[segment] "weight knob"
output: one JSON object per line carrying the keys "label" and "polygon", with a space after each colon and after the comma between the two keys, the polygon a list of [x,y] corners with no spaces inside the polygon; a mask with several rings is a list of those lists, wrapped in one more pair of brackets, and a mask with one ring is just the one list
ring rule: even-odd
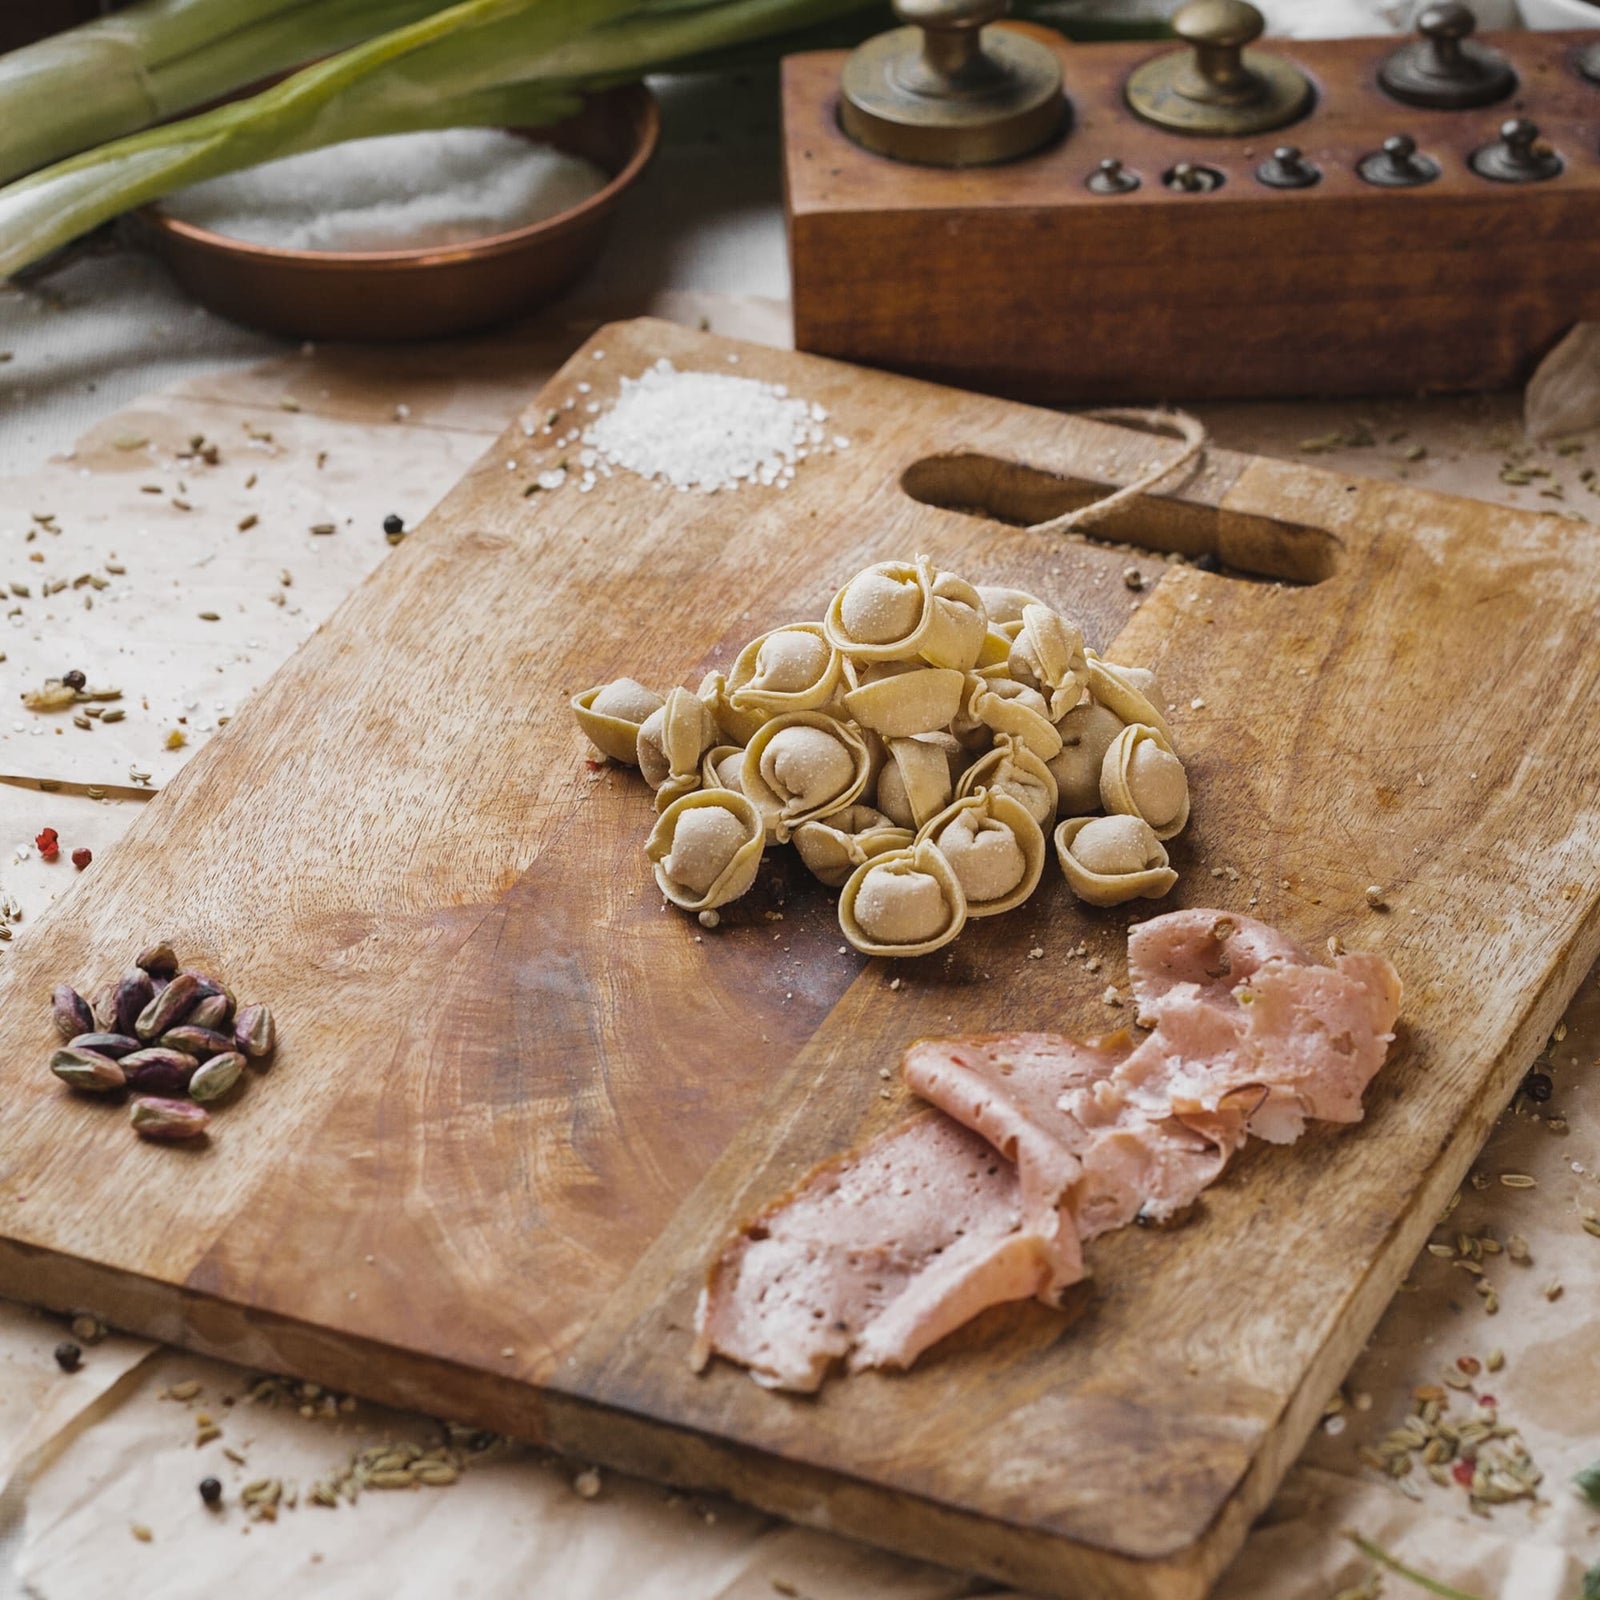
{"label": "weight knob", "polygon": [[1208,166],[1185,161],[1176,164],[1163,176],[1163,183],[1169,189],[1181,192],[1194,193],[1209,192],[1221,187],[1224,181],[1222,172]]}
{"label": "weight knob", "polygon": [[867,40],[849,56],[841,77],[840,123],[846,133],[869,151],[903,161],[951,167],[1007,162],[1029,153],[1055,137],[1067,115],[1058,60],[1051,48],[1025,35],[988,26],[1005,16],[1008,0],[895,0],[895,14],[907,25]]}
{"label": "weight knob", "polygon": [[1418,38],[1391,54],[1379,68],[1379,84],[1391,97],[1403,103],[1431,109],[1462,109],[1490,104],[1510,94],[1516,86],[1516,75],[1504,57],[1487,46],[1469,41],[1477,20],[1467,5],[1449,0],[1426,8],[1418,17]]}
{"label": "weight knob", "polygon": [[1429,183],[1439,176],[1440,168],[1437,162],[1417,150],[1415,141],[1409,135],[1397,134],[1386,139],[1380,149],[1364,157],[1357,165],[1358,175],[1370,184],[1387,187],[1410,187]]}
{"label": "weight knob", "polygon": [[1304,114],[1312,100],[1312,87],[1302,72],[1282,56],[1247,49],[1263,33],[1262,14],[1245,0],[1191,0],[1172,16],[1172,31],[1191,48],[1163,54],[1142,64],[1130,75],[1125,92],[1129,106],[1144,119],[1178,131],[1209,135],[1247,135],[1283,126]]}
{"label": "weight knob", "polygon": [[1117,195],[1131,192],[1139,187],[1141,181],[1138,175],[1128,170],[1118,158],[1105,158],[1086,181],[1086,186],[1091,192],[1102,195]]}
{"label": "weight knob", "polygon": [[1276,148],[1269,159],[1258,167],[1256,175],[1259,183],[1276,188],[1293,189],[1309,187],[1320,181],[1321,173],[1318,168],[1305,160],[1299,148],[1292,145],[1284,145]]}
{"label": "weight knob", "polygon": [[1530,182],[1552,178],[1563,170],[1562,158],[1540,139],[1537,125],[1525,118],[1512,118],[1501,124],[1499,140],[1476,150],[1470,158],[1470,165],[1480,176],[1502,182]]}

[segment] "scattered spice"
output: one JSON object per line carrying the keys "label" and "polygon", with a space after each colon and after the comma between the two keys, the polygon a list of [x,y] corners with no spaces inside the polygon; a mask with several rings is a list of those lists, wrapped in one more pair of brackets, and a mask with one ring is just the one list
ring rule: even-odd
{"label": "scattered spice", "polygon": [[1573,1481],[1580,1494],[1593,1506],[1600,1510],[1600,1460],[1575,1474]]}
{"label": "scattered spice", "polygon": [[584,1469],[577,1473],[572,1482],[573,1491],[583,1499],[594,1499],[600,1494],[602,1485],[600,1473],[592,1467]]}
{"label": "scattered spice", "polygon": [[1554,1091],[1554,1081],[1548,1074],[1541,1071],[1530,1071],[1522,1082],[1521,1091],[1528,1099],[1536,1103],[1546,1103],[1552,1098]]}
{"label": "scattered spice", "polygon": [[1499,1181],[1503,1187],[1518,1189],[1530,1189],[1537,1186],[1537,1180],[1530,1175],[1512,1172],[1506,1172],[1499,1175]]}
{"label": "scattered spice", "polygon": [[1374,910],[1387,910],[1387,903],[1384,889],[1379,884],[1368,885],[1364,892],[1364,897],[1367,905]]}
{"label": "scattered spice", "polygon": [[246,532],[258,525],[259,519],[258,515],[254,513],[248,513],[237,522],[237,531]]}
{"label": "scattered spice", "polygon": [[75,1341],[63,1341],[55,1347],[54,1358],[59,1368],[66,1373],[73,1373],[79,1370],[82,1364],[82,1349]]}
{"label": "scattered spice", "polygon": [[222,1500],[223,1488],[219,1480],[214,1477],[208,1477],[201,1480],[198,1486],[198,1491],[203,1503],[208,1507],[214,1508],[220,1506]]}
{"label": "scattered spice", "polygon": [[46,826],[35,837],[34,843],[41,857],[48,861],[57,859],[59,853],[59,838],[56,830]]}
{"label": "scattered spice", "polygon": [[148,1526],[141,1523],[131,1523],[130,1532],[135,1539],[141,1542],[149,1543],[154,1539],[152,1531]]}
{"label": "scattered spice", "polygon": [[77,870],[81,871],[91,864],[93,858],[91,850],[87,847],[79,847],[72,852],[71,859],[73,865]]}

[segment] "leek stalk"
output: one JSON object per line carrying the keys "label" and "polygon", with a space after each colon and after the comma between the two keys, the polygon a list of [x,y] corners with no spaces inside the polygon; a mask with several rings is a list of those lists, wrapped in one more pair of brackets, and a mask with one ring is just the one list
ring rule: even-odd
{"label": "leek stalk", "polygon": [[220,98],[249,85],[443,9],[447,0],[141,0],[127,9],[0,56],[0,183]]}
{"label": "leek stalk", "polygon": [[111,142],[0,188],[0,276],[10,276],[105,220],[189,184],[323,145],[378,134],[469,124],[536,126],[572,113],[580,89],[629,80],[679,60],[817,23],[858,8],[868,0],[657,0],[464,0],[307,68],[250,98]]}

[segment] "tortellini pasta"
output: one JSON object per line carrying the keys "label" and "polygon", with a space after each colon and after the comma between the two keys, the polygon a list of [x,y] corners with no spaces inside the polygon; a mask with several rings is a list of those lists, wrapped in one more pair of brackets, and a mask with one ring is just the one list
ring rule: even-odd
{"label": "tortellini pasta", "polygon": [[698,688],[659,693],[628,676],[574,697],[573,715],[603,757],[638,767],[661,812],[645,848],[665,899],[706,919],[755,887],[765,849],[792,841],[804,865],[826,886],[840,889],[839,921],[846,938],[865,954],[903,957],[931,953],[951,943],[971,919],[997,916],[1025,902],[1042,880],[1051,829],[1065,882],[1088,905],[1107,906],[1167,893],[1178,878],[1165,848],[1189,820],[1189,784],[1153,673],[1105,660],[1086,645],[1077,622],[1027,589],[974,585],[922,555],[868,566],[835,592],[822,621],[791,621],[752,638],[726,670],[708,671]]}

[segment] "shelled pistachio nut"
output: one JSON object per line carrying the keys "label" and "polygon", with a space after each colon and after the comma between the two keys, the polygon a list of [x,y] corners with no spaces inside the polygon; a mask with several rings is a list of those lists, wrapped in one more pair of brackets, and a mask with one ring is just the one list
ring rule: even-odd
{"label": "shelled pistachio nut", "polygon": [[246,1056],[236,1051],[227,1051],[213,1056],[201,1065],[189,1082],[188,1093],[194,1102],[207,1103],[215,1101],[227,1095],[237,1084],[246,1066]]}
{"label": "shelled pistachio nut", "polygon": [[107,1093],[122,1088],[126,1082],[126,1075],[118,1061],[96,1051],[76,1046],[67,1046],[55,1050],[50,1059],[50,1070],[71,1088],[94,1093]]}
{"label": "shelled pistachio nut", "polygon": [[132,1029],[141,1039],[152,1040],[184,1020],[199,995],[199,980],[192,974],[182,971],[139,1012]]}
{"label": "shelled pistachio nut", "polygon": [[95,1028],[94,1014],[88,1002],[70,985],[62,984],[55,987],[52,994],[52,1017],[58,1035],[65,1040],[71,1040],[77,1035],[92,1032]]}
{"label": "shelled pistachio nut", "polygon": [[144,971],[136,969],[127,973],[118,981],[115,992],[114,1013],[114,1031],[126,1034],[137,1034],[139,1020],[146,1008],[152,1004],[158,993],[156,981]]}
{"label": "shelled pistachio nut", "polygon": [[251,1060],[260,1060],[270,1055],[275,1047],[275,1021],[272,1013],[266,1005],[250,1004],[239,1009],[235,1019],[233,1036],[237,1050]]}
{"label": "shelled pistachio nut", "polygon": [[175,1096],[186,1092],[199,1063],[193,1055],[163,1047],[155,1046],[129,1054],[118,1063],[129,1085],[139,1092],[159,1096]]}
{"label": "shelled pistachio nut", "polygon": [[86,1050],[114,1059],[118,1059],[141,1049],[144,1045],[137,1038],[112,1032],[94,1031],[76,1036],[67,1042],[71,1048]]}
{"label": "shelled pistachio nut", "polygon": [[232,1032],[226,1033],[198,1026],[192,1023],[184,1023],[160,1035],[159,1043],[161,1047],[188,1055],[201,1062],[215,1055],[235,1050],[235,1040]]}
{"label": "shelled pistachio nut", "polygon": [[232,1002],[227,994],[205,995],[197,1001],[190,1012],[187,1021],[188,1025],[207,1029],[222,1030],[230,1025],[233,1011]]}
{"label": "shelled pistachio nut", "polygon": [[166,940],[145,947],[135,958],[134,965],[151,976],[170,979],[178,971],[178,961],[173,946]]}
{"label": "shelled pistachio nut", "polygon": [[206,1132],[211,1118],[203,1108],[190,1102],[167,1097],[151,1096],[134,1099],[130,1107],[130,1120],[135,1132],[148,1139],[165,1141],[195,1138]]}

